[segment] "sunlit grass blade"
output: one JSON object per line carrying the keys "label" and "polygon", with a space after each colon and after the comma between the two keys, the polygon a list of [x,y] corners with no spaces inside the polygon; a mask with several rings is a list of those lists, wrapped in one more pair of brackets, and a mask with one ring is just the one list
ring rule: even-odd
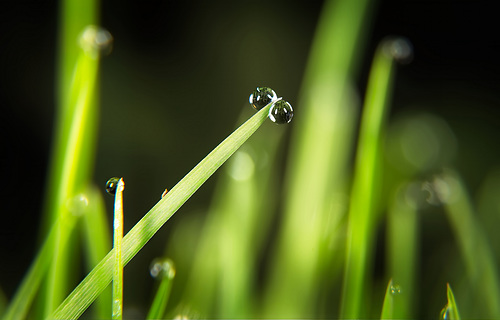
{"label": "sunlit grass blade", "polygon": [[460,320],[460,317],[458,309],[453,292],[448,282],[447,285],[447,298],[448,302],[441,312],[441,318],[445,320]]}
{"label": "sunlit grass blade", "polygon": [[[190,197],[260,126],[267,119],[270,107],[269,104],[243,124],[221,143],[194,168],[155,205],[130,231],[123,239],[123,261],[125,265],[129,262],[159,229]],[[112,266],[114,254],[113,249],[76,288],[63,302],[51,317],[58,319],[72,319],[80,316],[110,282],[112,277]]]}
{"label": "sunlit grass blade", "polygon": [[[54,250],[53,250],[57,237],[57,230],[62,227],[68,231],[65,235],[69,235],[73,229],[77,219],[72,219],[64,220],[60,219],[53,227],[46,240],[43,244],[36,257],[32,263],[27,273],[18,288],[6,311],[3,320],[14,319],[24,319],[27,317],[31,304],[36,293],[39,288],[41,282],[45,276],[49,266],[53,258]],[[67,239],[59,239],[63,242]]]}
{"label": "sunlit grass blade", "polygon": [[169,259],[160,259],[153,262],[151,273],[153,277],[158,278],[160,282],[151,307],[147,315],[147,319],[160,319],[164,318],[166,307],[168,303],[173,282],[175,275],[175,268],[173,262]]}
{"label": "sunlit grass blade", "polygon": [[444,205],[464,261],[467,268],[469,284],[475,293],[471,298],[475,301],[474,305],[481,306],[473,315],[477,316],[495,318],[500,318],[500,294],[498,268],[489,244],[476,218],[475,210],[468,195],[464,184],[459,175],[451,169],[446,169],[442,177],[438,178],[434,183],[436,191]]}
{"label": "sunlit grass blade", "polygon": [[[387,117],[394,79],[394,59],[407,58],[410,53],[409,43],[402,39],[386,39],[381,42],[376,51],[369,77],[360,130],[360,135],[357,149],[352,191],[350,200],[346,258],[341,311],[341,318],[357,318],[368,315],[362,312],[368,304],[366,298],[370,293],[370,280],[367,276],[367,270],[370,270],[372,264],[373,240],[375,229],[376,215],[380,204],[377,200],[381,186],[378,175],[380,168],[382,136]],[[406,48],[406,56],[400,57],[394,53],[400,47]]]}
{"label": "sunlit grass blade", "polygon": [[[325,286],[325,278],[329,279],[338,277],[340,267],[332,267],[331,263],[332,248],[340,245],[332,245],[345,205],[342,201],[345,196],[345,188],[354,137],[355,120],[358,108],[352,82],[358,65],[365,31],[364,27],[369,23],[371,15],[370,7],[371,1],[365,0],[341,0],[324,2],[307,66],[306,73],[297,107],[301,115],[294,124],[286,178],[283,226],[268,287],[266,291],[264,313],[265,317],[307,317],[322,316],[319,310],[318,287]],[[332,262],[339,265],[339,258]],[[322,269],[326,274],[317,274]]]}

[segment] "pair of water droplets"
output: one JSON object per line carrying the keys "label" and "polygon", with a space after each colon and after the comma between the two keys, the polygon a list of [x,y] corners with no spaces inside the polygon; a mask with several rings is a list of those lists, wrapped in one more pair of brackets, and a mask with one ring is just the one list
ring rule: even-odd
{"label": "pair of water droplets", "polygon": [[293,109],[291,104],[281,98],[282,97],[278,98],[274,90],[268,87],[257,87],[255,91],[249,96],[249,101],[255,110],[260,110],[272,102],[272,105],[269,111],[269,119],[275,123],[279,124],[283,124],[290,123],[293,117]]}

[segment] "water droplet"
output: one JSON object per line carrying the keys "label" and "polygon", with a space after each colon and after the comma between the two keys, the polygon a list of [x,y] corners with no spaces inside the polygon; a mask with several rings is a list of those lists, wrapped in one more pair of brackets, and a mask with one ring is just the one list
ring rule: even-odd
{"label": "water droplet", "polygon": [[389,37],[391,38],[384,39],[382,43],[384,52],[398,62],[404,64],[410,63],[413,58],[413,48],[411,42],[407,39],[403,37]]}
{"label": "water droplet", "polygon": [[70,213],[71,213],[76,216],[80,216],[84,214],[88,206],[89,202],[87,196],[84,194],[79,194],[75,196],[66,200],[66,207]]}
{"label": "water droplet", "polygon": [[116,317],[122,313],[122,308],[121,310],[122,303],[121,305],[121,300],[117,299],[116,298],[113,302],[113,305],[114,303],[112,310],[113,308],[113,317]]}
{"label": "water droplet", "polygon": [[85,28],[81,34],[79,38],[79,43],[81,48],[88,54],[93,58],[97,58],[99,56],[108,55],[112,50],[113,37],[108,31],[103,28],[91,25]]}
{"label": "water droplet", "polygon": [[106,184],[106,190],[109,194],[114,195],[116,194],[117,184],[118,186],[119,178],[117,177],[113,177],[109,179]]}
{"label": "water droplet", "polygon": [[270,109],[269,113],[269,117],[274,123],[281,124],[285,124],[290,123],[293,117],[293,109],[291,105],[287,101],[280,99],[276,101]]}
{"label": "water droplet", "polygon": [[401,289],[399,285],[391,285],[390,290],[391,294],[396,295],[401,294]]}
{"label": "water droplet", "polygon": [[268,87],[257,87],[255,91],[250,95],[249,100],[250,104],[252,105],[254,109],[259,110],[261,109],[270,103],[276,100],[277,100],[277,96],[275,92],[275,91]]}
{"label": "water droplet", "polygon": [[153,260],[150,266],[150,273],[152,277],[156,279],[160,278],[167,277],[171,279],[175,277],[175,267],[173,261],[169,259],[165,258],[158,258]]}

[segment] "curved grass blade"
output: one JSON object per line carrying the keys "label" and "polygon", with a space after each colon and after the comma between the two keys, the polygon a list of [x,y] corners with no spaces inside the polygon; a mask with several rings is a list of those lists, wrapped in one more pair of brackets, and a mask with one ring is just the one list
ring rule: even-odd
{"label": "curved grass blade", "polygon": [[[192,195],[260,126],[267,118],[271,105],[268,105],[243,124],[221,143],[194,168],[155,205],[130,231],[123,239],[122,253],[124,266],[128,263],[153,236],[160,228]],[[63,302],[53,314],[51,318],[62,319],[75,319],[81,315],[111,281],[114,250],[112,250],[87,276]]]}

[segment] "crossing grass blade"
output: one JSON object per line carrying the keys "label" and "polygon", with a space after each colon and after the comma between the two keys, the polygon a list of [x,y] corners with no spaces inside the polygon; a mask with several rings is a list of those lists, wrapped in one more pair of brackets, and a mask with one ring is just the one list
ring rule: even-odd
{"label": "crossing grass blade", "polygon": [[[267,118],[271,104],[262,109],[238,128],[212,151],[157,203],[130,231],[123,239],[122,253],[124,266],[128,263],[154,235],[160,228],[194,193],[263,123]],[[57,319],[74,319],[79,317],[109,284],[112,278],[114,250],[111,250],[108,254],[87,276],[63,302],[51,317]]]}

